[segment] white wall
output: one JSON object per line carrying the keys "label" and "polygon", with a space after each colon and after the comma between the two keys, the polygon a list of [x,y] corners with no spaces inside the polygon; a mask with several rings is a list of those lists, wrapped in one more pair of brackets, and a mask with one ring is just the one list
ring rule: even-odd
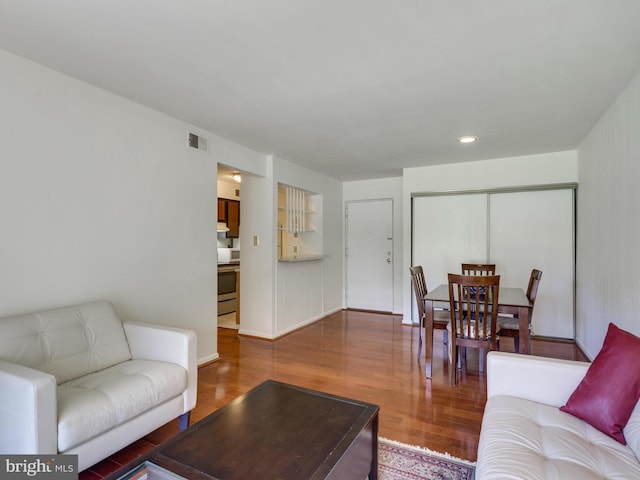
{"label": "white wall", "polygon": [[[276,251],[274,226],[276,221],[274,201],[278,193],[274,193],[273,168],[272,157],[266,157],[266,176],[243,176],[242,190],[240,241],[243,246],[241,252],[240,307],[240,333],[265,338],[273,338],[275,334],[275,299],[276,291],[275,260],[274,256]],[[253,236],[258,236],[259,243],[256,247],[253,243]]]}
{"label": "white wall", "polygon": [[[3,226],[0,245],[0,316],[104,298],[112,301],[123,319],[158,323],[192,329],[198,334],[198,358],[200,363],[217,358],[217,162],[243,171],[240,237],[243,245],[241,285],[241,332],[271,339],[342,308],[342,183],[276,158],[269,157],[102,90],[0,50],[0,217]],[[290,268],[277,263],[275,243],[278,181],[323,194],[323,260]],[[208,152],[187,149],[188,130],[207,139]],[[286,277],[290,278],[278,292],[277,281]],[[253,247],[253,235],[260,237],[260,245]],[[303,281],[295,278],[294,269]]]}
{"label": "white wall", "polygon": [[584,140],[579,148],[578,240],[577,251],[577,341],[588,356],[593,358],[600,349],[609,321],[620,327],[640,336],[640,275],[640,255],[637,250],[640,245],[640,217],[638,211],[640,203],[640,73],[631,82]]}
{"label": "white wall", "polygon": [[[216,183],[216,161],[233,162],[257,174],[266,172],[264,156],[160,113],[0,50],[0,217],[3,231],[0,235],[0,316],[100,299],[110,299],[123,319],[151,322],[193,329],[198,333],[198,357],[200,362],[217,358]],[[208,139],[209,151],[204,153],[186,148],[187,129]]]}
{"label": "white wall", "polygon": [[[404,170],[403,181],[403,224],[404,232],[403,239],[405,256],[403,270],[407,272],[411,261],[411,197],[412,193],[454,191],[565,183],[578,182],[577,151],[567,151],[545,154],[498,159],[484,161],[413,168]],[[403,322],[411,323],[411,286],[410,279],[407,275],[404,279],[403,296]]]}
{"label": "white wall", "polygon": [[[334,311],[341,309],[343,288],[342,277],[342,183],[318,174],[276,157],[268,156],[265,176],[243,176],[242,190],[240,239],[242,245],[241,278],[241,307],[240,334],[272,339],[308,324]],[[277,188],[279,182],[321,194],[323,199],[322,213],[323,259],[309,262],[287,263],[277,261]],[[259,245],[254,245],[253,236],[259,236]]]}
{"label": "white wall", "polygon": [[[403,291],[403,281],[405,274],[403,259],[403,229],[402,225],[403,211],[403,202],[402,195],[403,181],[402,177],[389,178],[347,182],[343,183],[343,196],[344,202],[382,199],[392,199],[393,203],[393,260],[394,264],[393,275],[394,290],[393,313],[402,313]],[[344,207],[342,217],[344,223]],[[405,273],[408,277],[408,268]],[[343,224],[343,230],[347,227]],[[346,304],[344,297],[342,302]]]}
{"label": "white wall", "polygon": [[[278,292],[276,308],[276,334],[281,335],[322,317],[343,307],[343,261],[342,182],[330,178],[310,171],[278,158],[274,158],[274,213],[277,205],[277,184],[282,183],[322,195],[322,242],[324,258],[320,260],[293,263],[277,262],[277,278]],[[276,224],[275,220],[273,226],[275,232]]]}
{"label": "white wall", "polygon": [[217,194],[218,198],[222,198],[241,201],[240,189],[242,185],[232,180],[228,181],[220,180],[220,178],[217,182]]}

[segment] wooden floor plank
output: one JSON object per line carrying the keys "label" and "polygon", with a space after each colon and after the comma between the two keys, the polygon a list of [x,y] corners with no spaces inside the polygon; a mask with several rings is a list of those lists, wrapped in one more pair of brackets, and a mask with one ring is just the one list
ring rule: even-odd
{"label": "wooden floor plank", "polygon": [[[477,352],[469,349],[466,371],[462,373],[458,386],[452,388],[449,383],[447,352],[442,343],[442,331],[436,331],[434,342],[433,379],[426,379],[424,373],[424,359],[417,360],[418,328],[402,324],[400,316],[354,311],[340,311],[307,327],[274,341],[238,336],[237,330],[218,328],[218,352],[221,359],[199,369],[197,406],[192,413],[192,422],[199,420],[265,380],[272,379],[326,392],[378,404],[380,408],[379,434],[383,437],[448,453],[463,459],[476,460],[479,432],[486,396],[486,374],[478,372]],[[542,356],[586,360],[574,343],[533,339],[531,353]],[[139,443],[116,454],[79,476],[84,480],[109,473],[124,458],[131,459],[131,451],[141,447]],[[142,439],[145,444],[157,444],[178,433],[177,421],[173,421]],[[500,350],[513,351],[512,339],[503,339]]]}

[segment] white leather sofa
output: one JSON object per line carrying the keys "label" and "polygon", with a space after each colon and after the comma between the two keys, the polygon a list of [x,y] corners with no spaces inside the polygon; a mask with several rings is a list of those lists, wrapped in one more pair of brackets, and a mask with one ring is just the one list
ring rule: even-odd
{"label": "white leather sofa", "polygon": [[0,319],[0,454],[78,454],[78,470],[85,469],[177,417],[181,419],[181,429],[188,423],[188,412],[195,406],[197,390],[196,335],[191,331],[139,323],[122,322],[109,302],[100,301],[79,305],[8,317]]}
{"label": "white leather sofa", "polygon": [[565,404],[584,376],[591,363],[546,358],[500,352],[489,352],[487,362],[487,399],[479,441],[476,480],[537,479],[587,480],[594,479],[640,479],[640,463],[634,452],[640,452],[640,407],[636,407],[623,432],[627,442],[626,447],[582,420],[558,409]]}

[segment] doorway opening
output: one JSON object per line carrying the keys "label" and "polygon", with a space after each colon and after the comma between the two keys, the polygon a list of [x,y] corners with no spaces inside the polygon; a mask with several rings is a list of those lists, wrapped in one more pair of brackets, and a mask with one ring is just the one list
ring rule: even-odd
{"label": "doorway opening", "polygon": [[240,323],[240,306],[239,302],[240,276],[240,254],[241,250],[240,239],[240,226],[241,220],[240,209],[242,173],[228,166],[218,164],[217,185],[217,260],[218,264],[217,321],[218,327],[239,329]]}

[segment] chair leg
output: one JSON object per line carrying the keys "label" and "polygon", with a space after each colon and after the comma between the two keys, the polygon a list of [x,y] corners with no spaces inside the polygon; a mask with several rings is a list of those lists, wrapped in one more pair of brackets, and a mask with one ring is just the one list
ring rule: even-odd
{"label": "chair leg", "polygon": [[460,352],[458,347],[452,341],[452,356],[451,360],[449,364],[450,380],[450,384],[455,387],[457,383],[457,369],[458,371],[457,363],[459,362],[459,358]]}
{"label": "chair leg", "polygon": [[187,411],[179,416],[178,418],[179,422],[179,427],[180,431],[182,431],[189,427],[190,413],[190,411]]}
{"label": "chair leg", "polygon": [[519,336],[515,336],[514,339],[514,352],[517,353],[519,352]]}
{"label": "chair leg", "polygon": [[459,369],[466,368],[466,359],[467,351],[466,347],[462,346],[464,347],[457,347],[458,353],[457,364],[457,368]]}
{"label": "chair leg", "polygon": [[419,323],[419,345],[418,350],[417,359],[419,362],[421,355],[421,350],[423,341],[422,337],[422,333],[424,326],[423,320],[422,319]]}

